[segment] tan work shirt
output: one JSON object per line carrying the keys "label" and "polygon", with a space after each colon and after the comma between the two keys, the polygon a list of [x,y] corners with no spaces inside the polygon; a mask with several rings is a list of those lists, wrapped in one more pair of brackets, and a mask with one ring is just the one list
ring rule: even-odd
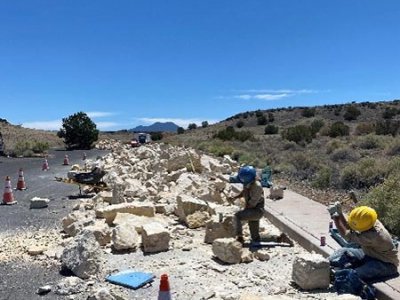
{"label": "tan work shirt", "polygon": [[246,202],[246,208],[264,208],[264,191],[259,181],[255,181],[248,187],[244,187],[243,192],[243,196]]}
{"label": "tan work shirt", "polygon": [[365,254],[369,256],[380,260],[386,262],[399,266],[398,251],[393,242],[392,238],[390,234],[378,219],[372,229],[362,232],[349,231],[344,238],[350,242],[354,242],[360,245]]}

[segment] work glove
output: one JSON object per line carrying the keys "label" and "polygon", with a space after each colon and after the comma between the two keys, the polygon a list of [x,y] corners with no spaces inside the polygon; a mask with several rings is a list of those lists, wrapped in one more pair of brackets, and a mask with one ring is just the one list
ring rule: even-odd
{"label": "work glove", "polygon": [[342,212],[342,210],[340,202],[337,201],[333,204],[329,205],[327,209],[331,217],[331,218],[338,217]]}

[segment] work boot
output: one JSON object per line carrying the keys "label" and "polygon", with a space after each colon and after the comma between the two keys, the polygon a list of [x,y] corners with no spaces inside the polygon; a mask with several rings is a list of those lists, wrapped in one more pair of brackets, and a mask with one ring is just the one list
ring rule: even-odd
{"label": "work boot", "polygon": [[243,245],[244,243],[244,238],[242,236],[238,236],[237,238],[236,236],[236,241],[237,241]]}

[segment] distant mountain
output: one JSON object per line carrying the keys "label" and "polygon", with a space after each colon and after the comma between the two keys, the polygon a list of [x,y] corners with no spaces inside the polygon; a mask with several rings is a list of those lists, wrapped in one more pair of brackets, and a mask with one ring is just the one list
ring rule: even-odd
{"label": "distant mountain", "polygon": [[163,123],[161,122],[157,122],[153,124],[148,126],[143,126],[141,125],[134,128],[130,129],[130,131],[141,132],[177,132],[177,129],[179,126],[172,122],[167,122]]}

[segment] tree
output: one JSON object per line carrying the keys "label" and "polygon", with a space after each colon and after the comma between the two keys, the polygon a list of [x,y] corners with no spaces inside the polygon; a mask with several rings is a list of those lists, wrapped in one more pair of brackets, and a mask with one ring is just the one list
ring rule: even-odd
{"label": "tree", "polygon": [[267,118],[263,115],[262,115],[258,117],[257,118],[257,125],[266,125],[268,122]]}
{"label": "tree", "polygon": [[163,137],[163,136],[162,132],[152,132],[151,134],[150,132],[151,138],[152,141],[157,141],[162,139]]}
{"label": "tree", "polygon": [[202,124],[202,128],[205,128],[209,126],[209,125],[208,121],[203,121]]}
{"label": "tree", "polygon": [[196,127],[198,126],[194,123],[190,123],[188,126],[189,131],[190,130],[198,128]]}
{"label": "tree", "polygon": [[96,124],[88,117],[86,113],[82,112],[78,112],[78,113],[62,119],[63,124],[61,129],[57,133],[58,137],[64,138],[64,142],[68,149],[90,149],[93,143],[98,140],[98,136],[99,132],[96,127]]}
{"label": "tree", "polygon": [[239,128],[240,128],[244,126],[244,122],[241,120],[240,120],[236,122],[236,127]]}
{"label": "tree", "polygon": [[177,134],[183,134],[185,130],[184,129],[183,127],[178,127],[177,130]]}

